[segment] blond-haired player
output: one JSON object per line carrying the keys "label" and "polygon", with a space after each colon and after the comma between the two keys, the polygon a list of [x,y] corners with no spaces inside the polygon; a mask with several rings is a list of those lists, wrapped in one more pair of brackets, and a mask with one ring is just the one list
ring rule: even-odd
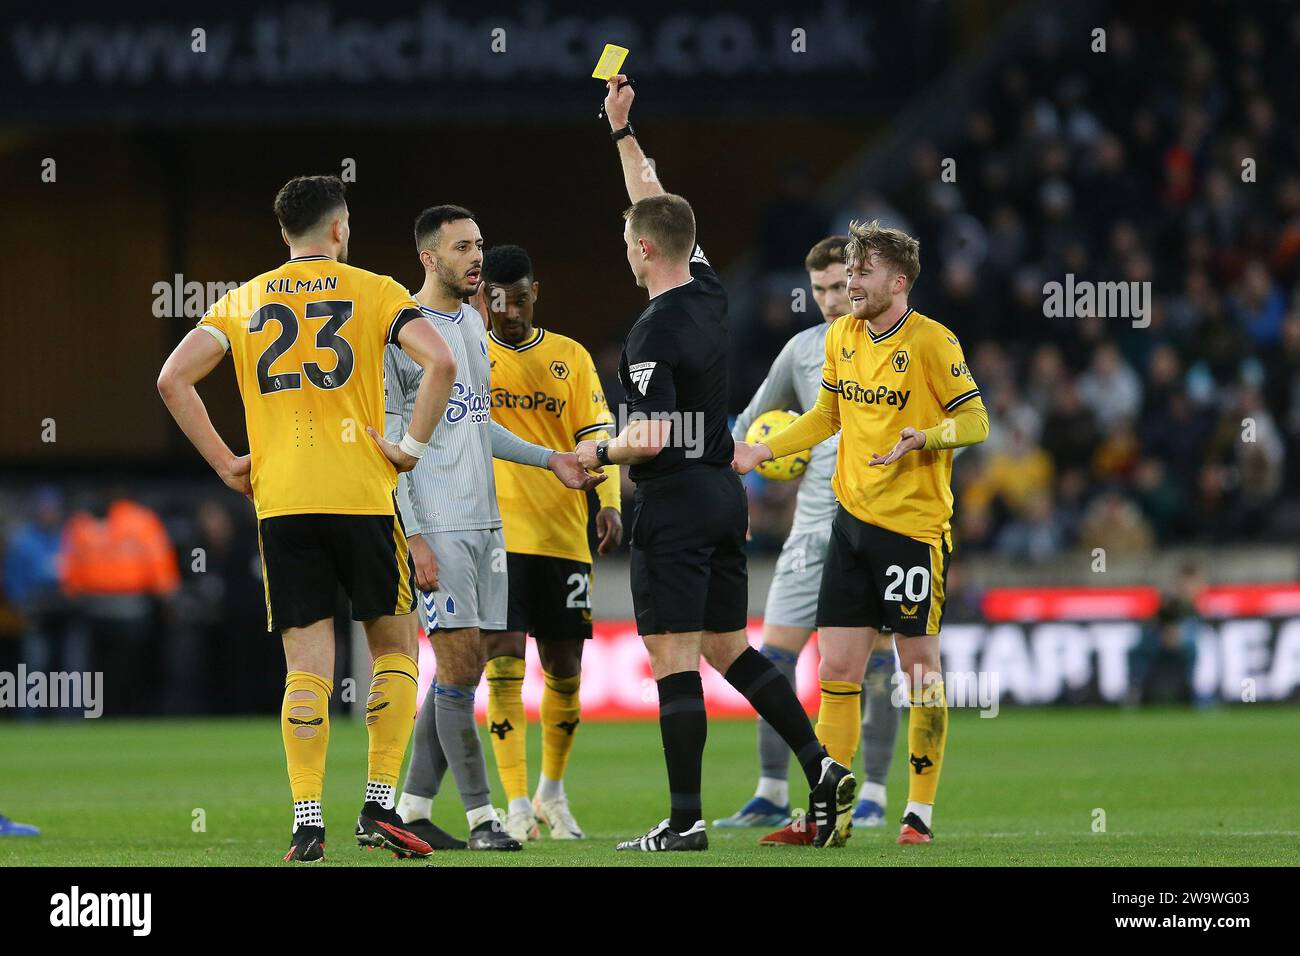
{"label": "blond-haired player", "polygon": [[908,294],[920,270],[919,243],[904,232],[878,224],[853,222],[846,257],[851,314],[838,319],[827,332],[821,393],[815,406],[765,444],[737,443],[734,468],[744,474],[763,461],[807,449],[840,431],[833,486],[839,503],[823,573],[817,609],[822,695],[817,734],[837,760],[851,759],[858,743],[860,683],[871,647],[883,631],[893,632],[909,692],[909,795],[898,843],[926,843],[932,840],[932,812],[946,744],[947,708],[938,652],[950,538],[952,449],[981,442],[988,436],[988,416],[957,339],[946,327],[908,306]]}
{"label": "blond-haired player", "polygon": [[[815,628],[820,579],[837,505],[832,485],[839,436],[834,436],[812,449],[811,460],[801,480],[793,523],[780,555],[765,605],[762,652],[793,686],[797,660]],[[812,292],[823,321],[794,335],[776,358],[764,380],[733,426],[733,438],[742,442],[750,425],[763,413],[777,409],[812,409],[819,395],[826,337],[832,323],[849,311],[844,251],[850,239],[846,236],[832,236],[815,243],[804,260]],[[899,713],[892,699],[895,662],[892,636],[883,633],[874,642],[864,681],[862,732],[865,775],[852,821],[854,826],[879,826],[884,823],[885,788],[897,736]],[[802,819],[785,826],[791,815],[788,785],[789,749],[773,728],[761,718],[757,721],[760,775],[754,796],[733,816],[713,821],[718,827],[782,827],[759,841],[764,844],[811,845],[815,827]]]}

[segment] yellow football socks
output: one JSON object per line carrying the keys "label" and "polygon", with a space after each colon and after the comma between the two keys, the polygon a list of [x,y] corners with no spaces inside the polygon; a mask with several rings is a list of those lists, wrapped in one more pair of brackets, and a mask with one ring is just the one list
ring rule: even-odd
{"label": "yellow football socks", "polygon": [[542,725],[542,777],[551,781],[562,781],[573,745],[574,737],[580,718],[580,703],[579,690],[581,678],[580,674],[562,678],[544,673],[545,684],[539,714]]}
{"label": "yellow football socks", "polygon": [[368,782],[395,787],[414,725],[417,704],[418,668],[415,660],[402,653],[390,653],[375,658],[372,670],[372,679],[366,705],[366,721],[369,740],[368,757]]}
{"label": "yellow football socks", "polygon": [[516,657],[500,656],[487,661],[486,672],[489,692],[487,713],[491,740],[499,776],[508,800],[528,799],[528,783],[526,741],[526,720],[522,692],[525,670],[525,660]]}
{"label": "yellow football socks", "polygon": [[909,764],[909,802],[934,804],[944,755],[948,720],[948,713],[944,683],[939,680],[917,691],[910,691],[911,706],[909,710],[908,729]]}
{"label": "yellow football socks", "polygon": [[859,742],[861,730],[861,684],[853,682],[820,680],[821,699],[816,729],[816,735],[833,760],[847,767],[851,767]]}
{"label": "yellow football socks", "polygon": [[295,803],[313,802],[318,804],[321,799],[329,735],[329,699],[332,692],[332,682],[318,675],[304,671],[291,671],[287,674],[282,708],[282,732],[293,799]]}

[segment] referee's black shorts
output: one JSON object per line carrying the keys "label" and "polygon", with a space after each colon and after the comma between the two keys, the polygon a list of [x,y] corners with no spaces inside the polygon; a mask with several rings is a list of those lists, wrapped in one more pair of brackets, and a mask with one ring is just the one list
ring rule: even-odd
{"label": "referee's black shorts", "polygon": [[630,537],[632,594],[638,632],[642,635],[699,631],[729,632],[745,628],[747,620],[748,588],[744,546],[748,522],[747,498],[742,484],[729,466],[693,465],[671,474],[637,483]]}
{"label": "referee's black shorts", "polygon": [[866,627],[903,636],[938,635],[943,613],[949,550],[945,541],[933,545],[862,521],[840,505],[837,510],[823,568],[816,620],[817,627]]}
{"label": "referee's black shorts", "polygon": [[350,600],[353,620],[368,621],[382,616],[407,614],[414,609],[414,568],[399,515],[314,514],[275,515],[258,521],[258,532],[268,616],[268,631],[302,627],[334,616],[340,585]]}

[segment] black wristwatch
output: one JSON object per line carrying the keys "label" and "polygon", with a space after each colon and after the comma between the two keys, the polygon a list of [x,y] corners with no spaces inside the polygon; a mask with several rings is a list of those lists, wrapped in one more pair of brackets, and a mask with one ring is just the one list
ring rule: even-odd
{"label": "black wristwatch", "polygon": [[609,455],[609,448],[610,440],[606,439],[597,442],[596,447],[596,459],[598,463],[603,466],[612,464]]}
{"label": "black wristwatch", "polygon": [[618,130],[611,132],[611,140],[616,142],[625,137],[630,136],[635,136],[635,131],[630,121],[626,126]]}

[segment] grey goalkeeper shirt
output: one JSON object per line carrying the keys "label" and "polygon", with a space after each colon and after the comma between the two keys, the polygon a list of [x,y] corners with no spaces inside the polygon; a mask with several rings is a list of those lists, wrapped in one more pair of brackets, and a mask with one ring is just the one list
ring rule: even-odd
{"label": "grey goalkeeper shirt", "polygon": [[[737,419],[732,433],[735,440],[743,441],[750,425],[762,413],[778,409],[806,412],[815,404],[822,386],[822,372],[825,362],[825,340],[830,324],[823,321],[816,326],[802,330],[791,338],[774,361],[767,376],[747,406]],[[812,449],[811,460],[805,472],[798,492],[791,534],[828,533],[838,505],[831,484],[835,469],[839,432]]]}
{"label": "grey goalkeeper shirt", "polygon": [[[545,468],[554,451],[522,440],[490,419],[490,368],[484,324],[479,312],[466,304],[454,315],[422,307],[421,311],[445,338],[455,358],[457,372],[445,413],[438,423],[426,452],[412,471],[398,475],[397,500],[406,534],[501,528],[502,524],[496,494],[492,458]],[[384,376],[385,384],[386,438],[399,442],[410,422],[423,370],[395,344],[385,349]]]}

